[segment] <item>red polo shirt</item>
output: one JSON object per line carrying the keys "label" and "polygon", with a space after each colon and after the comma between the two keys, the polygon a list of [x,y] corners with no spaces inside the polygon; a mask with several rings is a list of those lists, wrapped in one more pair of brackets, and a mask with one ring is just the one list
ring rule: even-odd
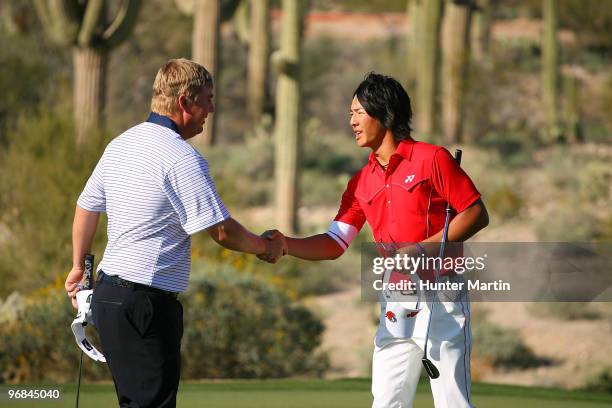
{"label": "red polo shirt", "polygon": [[361,229],[366,220],[371,226],[376,242],[389,243],[409,243],[420,242],[441,230],[444,226],[446,202],[450,203],[457,213],[461,212],[479,199],[480,194],[471,180],[445,148],[410,139],[401,141],[396,151],[391,157],[386,172],[377,162],[372,152],[367,163],[349,182],[347,188],[343,195],[339,211],[334,220],[354,226],[357,230]]}

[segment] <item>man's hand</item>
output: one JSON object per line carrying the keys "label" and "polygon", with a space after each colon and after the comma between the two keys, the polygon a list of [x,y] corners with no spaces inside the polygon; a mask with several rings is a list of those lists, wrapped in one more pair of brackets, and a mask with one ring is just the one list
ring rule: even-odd
{"label": "man's hand", "polygon": [[76,309],[77,307],[76,298],[76,294],[80,289],[79,284],[83,278],[84,270],[83,266],[75,266],[69,273],[66,279],[65,284],[65,288],[67,295],[71,298],[73,307]]}
{"label": "man's hand", "polygon": [[257,255],[258,258],[267,262],[272,263],[276,263],[280,258],[288,253],[287,243],[285,237],[280,231],[276,230],[266,230],[261,236],[266,239],[266,252]]}

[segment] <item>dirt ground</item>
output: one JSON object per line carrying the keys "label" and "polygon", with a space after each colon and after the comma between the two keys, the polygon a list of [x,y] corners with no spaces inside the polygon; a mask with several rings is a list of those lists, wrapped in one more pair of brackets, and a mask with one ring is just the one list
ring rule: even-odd
{"label": "dirt ground", "polygon": [[[488,382],[521,385],[552,386],[572,389],[582,387],[587,379],[607,366],[612,366],[612,322],[604,320],[591,320],[565,321],[535,317],[529,312],[528,305],[523,303],[489,303],[472,305],[475,313],[487,311],[488,320],[503,327],[517,329],[526,344],[534,351],[537,356],[551,361],[550,365],[525,370],[497,371],[473,362],[472,372],[475,380]],[[375,327],[376,306],[360,301],[360,288],[356,287],[345,291],[311,299],[306,303],[323,318],[326,327],[322,348],[328,352],[331,360],[331,369],[326,376],[333,378],[358,377],[370,375],[370,363]]]}

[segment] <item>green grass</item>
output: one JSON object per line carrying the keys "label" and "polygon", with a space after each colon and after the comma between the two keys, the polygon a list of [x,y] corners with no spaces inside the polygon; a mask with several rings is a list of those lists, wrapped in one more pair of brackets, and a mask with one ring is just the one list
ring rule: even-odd
{"label": "green grass", "polygon": [[[326,408],[366,408],[371,406],[370,383],[369,379],[331,381],[317,380],[237,380],[194,382],[182,383],[179,393],[178,407],[186,408],[190,407],[235,408],[247,407],[252,408],[309,408],[313,407]],[[612,395],[579,391],[486,384],[473,384],[473,403],[480,408],[489,407],[502,408],[511,407],[566,408],[584,408],[608,407],[612,406]],[[116,399],[113,386],[109,384],[85,384],[81,386],[80,406],[90,408],[107,408],[116,406]],[[0,406],[31,407],[73,407],[75,400],[75,385],[64,385],[62,401],[57,403],[7,403],[6,399],[0,400]],[[419,385],[414,407],[432,407],[433,403],[428,383],[424,381]]]}

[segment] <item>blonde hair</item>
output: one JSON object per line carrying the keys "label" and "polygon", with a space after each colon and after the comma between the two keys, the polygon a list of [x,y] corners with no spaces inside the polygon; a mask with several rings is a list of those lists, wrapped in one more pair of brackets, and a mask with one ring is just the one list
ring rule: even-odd
{"label": "blonde hair", "polygon": [[213,86],[213,79],[211,74],[201,65],[185,58],[172,59],[165,63],[158,71],[153,84],[153,94],[151,104],[151,111],[164,115],[171,115],[178,112],[178,99],[180,95],[185,95],[189,103],[193,103],[204,86]]}

